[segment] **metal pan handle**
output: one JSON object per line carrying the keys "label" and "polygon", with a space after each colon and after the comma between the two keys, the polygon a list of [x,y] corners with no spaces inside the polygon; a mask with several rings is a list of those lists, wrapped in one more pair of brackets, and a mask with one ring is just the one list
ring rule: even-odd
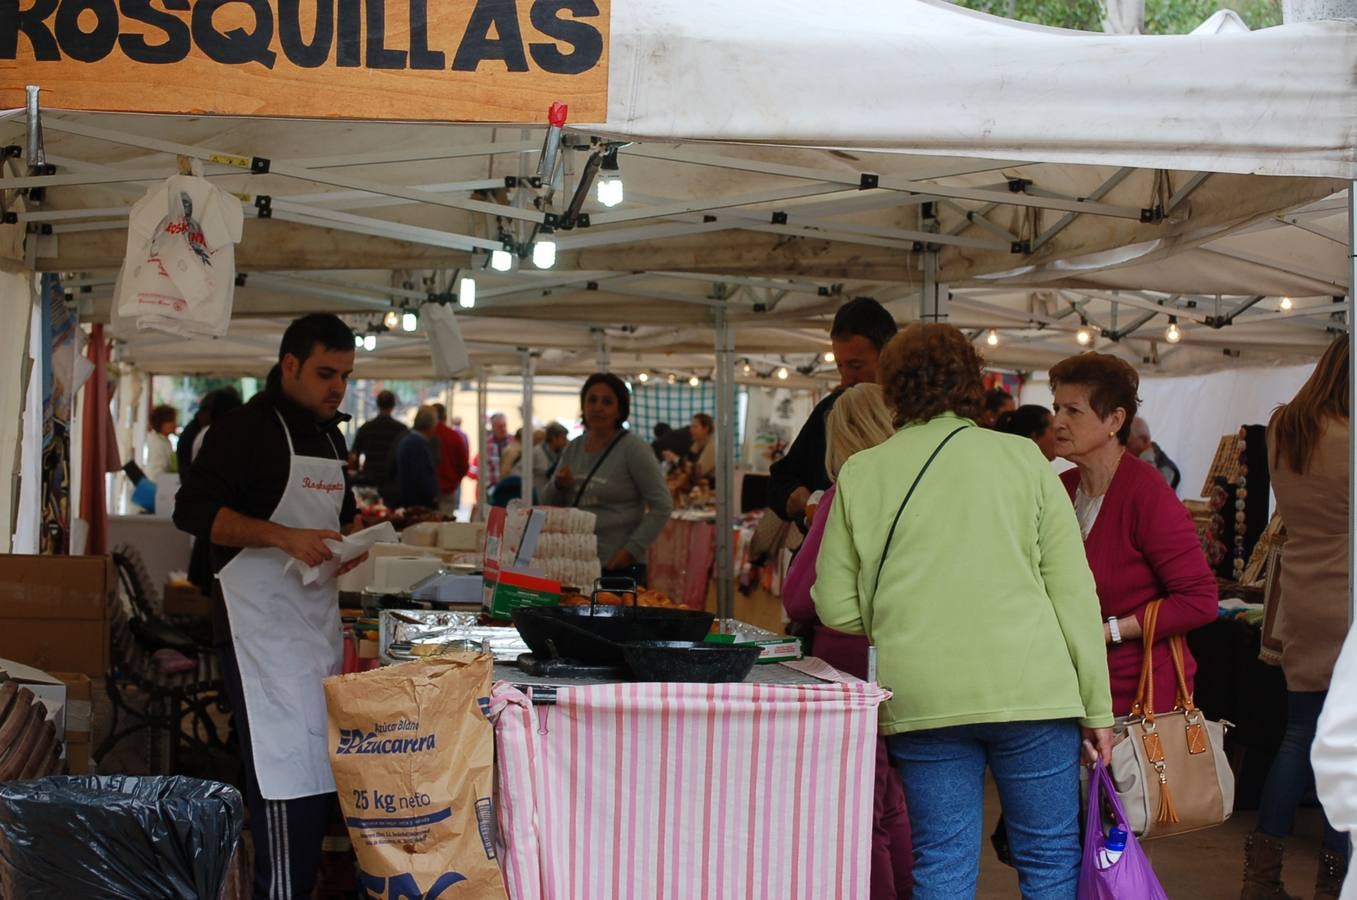
{"label": "metal pan handle", "polygon": [[630,596],[632,601],[631,606],[634,614],[639,605],[639,595],[638,586],[635,578],[628,576],[604,576],[595,579],[593,591],[591,593],[590,614],[594,616],[598,593],[605,592],[617,593],[622,599],[622,605],[626,607],[626,596]]}

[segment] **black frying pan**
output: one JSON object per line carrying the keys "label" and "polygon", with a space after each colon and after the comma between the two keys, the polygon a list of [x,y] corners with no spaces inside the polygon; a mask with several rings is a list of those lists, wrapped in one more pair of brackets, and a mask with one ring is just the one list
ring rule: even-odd
{"label": "black frying pan", "polygon": [[524,641],[538,658],[564,657],[586,662],[621,664],[624,659],[620,644],[639,641],[702,641],[714,621],[714,614],[702,611],[640,607],[635,605],[636,592],[633,584],[631,590],[619,593],[631,594],[633,605],[621,606],[595,603],[588,607],[525,607],[512,610],[512,619]]}

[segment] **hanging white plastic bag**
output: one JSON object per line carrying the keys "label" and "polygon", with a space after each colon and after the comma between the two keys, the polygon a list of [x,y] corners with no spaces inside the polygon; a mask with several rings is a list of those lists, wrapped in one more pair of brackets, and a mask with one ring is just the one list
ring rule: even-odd
{"label": "hanging white plastic bag", "polygon": [[176,175],[153,187],[133,208],[129,221],[127,250],[114,301],[118,317],[134,319],[139,329],[153,329],[176,334],[222,336],[228,329],[235,282],[234,246],[242,236],[243,214],[239,201],[198,176]]}

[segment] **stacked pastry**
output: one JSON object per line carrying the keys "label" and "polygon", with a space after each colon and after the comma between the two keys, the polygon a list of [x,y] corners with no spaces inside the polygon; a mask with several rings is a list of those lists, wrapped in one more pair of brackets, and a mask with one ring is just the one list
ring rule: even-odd
{"label": "stacked pastry", "polygon": [[595,531],[595,514],[576,509],[557,507],[538,507],[546,512],[546,517],[542,533],[538,540],[531,565],[562,585],[588,590],[601,574]]}

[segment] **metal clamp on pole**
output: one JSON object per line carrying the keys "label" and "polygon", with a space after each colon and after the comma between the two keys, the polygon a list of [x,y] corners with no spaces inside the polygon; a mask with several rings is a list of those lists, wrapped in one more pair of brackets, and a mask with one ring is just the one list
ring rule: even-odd
{"label": "metal clamp on pole", "polygon": [[41,122],[40,103],[39,97],[40,89],[39,85],[26,85],[27,148],[27,152],[30,168],[35,169],[46,165]]}

